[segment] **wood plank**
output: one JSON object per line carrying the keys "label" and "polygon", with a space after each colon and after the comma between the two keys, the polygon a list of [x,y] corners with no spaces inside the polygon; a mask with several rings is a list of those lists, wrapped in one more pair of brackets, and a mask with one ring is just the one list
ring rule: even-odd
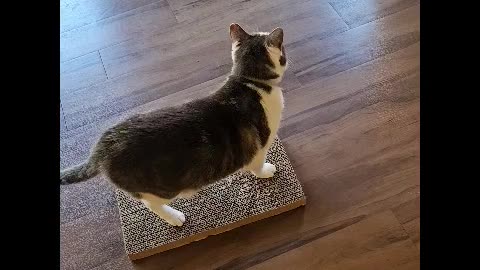
{"label": "wood plank", "polygon": [[409,235],[414,244],[420,249],[420,197],[418,197],[401,205],[393,209],[393,211],[397,218],[404,228]]}
{"label": "wood plank", "polygon": [[[381,99],[387,99],[402,95],[401,89],[391,88],[398,81],[409,95],[419,96],[419,63],[418,59],[419,53],[419,45],[418,43],[404,49],[375,60],[326,78],[315,81],[285,94],[285,112],[279,133],[282,138],[286,138],[295,134],[324,123],[328,123],[346,115],[356,108],[349,102],[356,102],[356,107],[377,102]],[[335,111],[330,110],[335,103],[339,108]],[[384,87],[388,87],[391,92],[385,91]],[[403,84],[402,80],[407,80],[407,84]],[[390,98],[389,94],[396,94]]]}
{"label": "wood plank", "polygon": [[138,38],[143,35],[147,35],[173,25],[176,21],[166,0],[162,0],[109,18],[107,19],[65,32],[60,34],[60,60],[63,62],[112,45],[132,39]]}
{"label": "wood plank", "polygon": [[64,32],[87,25],[131,10],[156,2],[157,0],[60,0],[60,32]]}
{"label": "wood plank", "polygon": [[61,225],[60,230],[60,244],[62,248],[60,250],[60,268],[65,270],[70,269],[89,269],[108,262],[112,258],[121,257],[124,253],[122,233],[120,227],[111,225],[118,223],[118,211],[116,207],[107,209],[104,211],[97,211],[89,215],[77,219],[71,222]]}
{"label": "wood plank", "polygon": [[332,0],[330,3],[350,28],[354,28],[377,19],[384,17],[415,5],[419,4],[420,0]]}
{"label": "wood plank", "polygon": [[[225,64],[225,58],[218,58],[216,50],[219,43],[229,49],[222,48],[222,53],[229,53],[231,47],[228,32],[229,23],[236,22],[245,26],[246,30],[253,31],[257,30],[268,31],[278,27],[283,27],[285,32],[285,40],[287,44],[313,36],[322,37],[349,29],[328,3],[311,0],[303,0],[299,2],[263,0],[263,1],[233,3],[230,8],[223,11],[221,16],[207,16],[211,13],[201,13],[202,19],[193,19],[174,25],[161,33],[140,39],[135,39],[101,50],[107,73],[113,77],[140,69],[158,69],[167,65],[169,59],[182,56],[186,58],[199,56],[194,54],[190,56],[191,51],[199,48],[208,51],[207,55],[211,55],[209,61],[218,63],[217,65]],[[224,4],[231,3],[230,1],[213,1],[219,5],[204,4],[212,8],[212,11]],[[168,65],[169,68],[175,68],[174,73],[181,73],[182,69],[172,65]],[[179,2],[171,1],[173,5]],[[195,7],[194,12],[200,12]],[[200,6],[204,6],[203,2]],[[202,61],[206,60],[196,59]]]}
{"label": "wood plank", "polygon": [[[388,211],[370,217],[357,223],[303,245],[248,269],[320,269],[331,270],[336,269],[340,270],[383,269],[420,269],[420,258],[414,246],[392,213]],[[242,265],[232,265],[223,269],[244,269]]]}
{"label": "wood plank", "polygon": [[70,92],[93,85],[94,84],[107,80],[107,75],[104,68],[98,50],[80,57],[61,63],[60,64],[60,89],[61,93]]}
{"label": "wood plank", "polygon": [[420,34],[419,5],[415,5],[385,18],[380,19],[334,36],[323,39],[310,39],[306,41],[298,42],[287,47],[288,55],[292,63],[291,68],[301,83],[305,84],[322,78],[334,75],[382,56],[400,50],[420,41]]}
{"label": "wood plank", "polygon": [[[419,195],[419,138],[418,111],[419,101],[406,101],[400,106],[374,105],[353,113],[344,119],[323,127],[314,128],[284,140],[287,151],[297,174],[303,185],[308,200],[306,218],[311,222],[333,222],[344,217],[349,217],[363,214],[367,214],[398,205]],[[403,109],[406,113],[398,119],[391,119]],[[378,120],[379,113],[388,117]]]}

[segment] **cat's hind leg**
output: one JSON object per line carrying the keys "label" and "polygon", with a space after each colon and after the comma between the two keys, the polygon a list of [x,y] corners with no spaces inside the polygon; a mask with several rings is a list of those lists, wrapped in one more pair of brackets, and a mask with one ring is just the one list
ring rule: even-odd
{"label": "cat's hind leg", "polygon": [[253,159],[244,169],[249,170],[256,176],[260,178],[268,178],[273,177],[274,173],[276,172],[276,168],[275,165],[266,162],[266,156],[268,149],[267,147],[264,148],[259,150]]}
{"label": "cat's hind leg", "polygon": [[174,226],[182,226],[185,221],[185,215],[181,212],[167,205],[172,199],[165,199],[149,193],[140,193],[140,200],[153,212],[163,219],[168,223]]}

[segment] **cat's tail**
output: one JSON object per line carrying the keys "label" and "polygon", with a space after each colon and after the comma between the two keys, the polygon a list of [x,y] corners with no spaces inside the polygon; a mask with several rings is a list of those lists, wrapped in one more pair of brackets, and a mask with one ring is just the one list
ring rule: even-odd
{"label": "cat's tail", "polygon": [[99,166],[97,160],[91,157],[86,162],[64,170],[60,172],[60,185],[64,185],[82,182],[87,180],[99,174]]}

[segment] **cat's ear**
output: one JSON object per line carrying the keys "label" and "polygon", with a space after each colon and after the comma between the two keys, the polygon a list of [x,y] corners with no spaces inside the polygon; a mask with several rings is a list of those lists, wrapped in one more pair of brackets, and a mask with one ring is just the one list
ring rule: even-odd
{"label": "cat's ear", "polygon": [[273,47],[281,48],[281,47],[283,43],[283,29],[281,28],[276,28],[269,34],[267,38],[268,44],[270,46],[275,46]]}
{"label": "cat's ear", "polygon": [[230,36],[233,42],[241,41],[247,39],[250,35],[243,30],[238,24],[234,23],[233,22],[230,26]]}

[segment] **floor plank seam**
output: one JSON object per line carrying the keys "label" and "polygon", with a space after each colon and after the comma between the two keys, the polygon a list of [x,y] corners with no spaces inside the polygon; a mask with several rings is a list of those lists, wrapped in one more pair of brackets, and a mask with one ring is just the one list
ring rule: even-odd
{"label": "floor plank seam", "polygon": [[107,80],[109,80],[109,77],[105,67],[105,65],[102,57],[100,51],[98,51],[98,54],[101,61],[104,72]]}
{"label": "floor plank seam", "polygon": [[82,54],[74,57],[73,58],[69,58],[65,60],[60,60],[60,63],[63,64],[70,61],[75,60],[79,58],[95,52],[95,51],[99,51],[110,48],[111,47],[116,46],[123,43],[128,42],[130,42],[133,38],[134,37],[114,43],[101,48],[95,49],[93,49]]}
{"label": "floor plank seam", "polygon": [[70,131],[68,127],[64,113],[63,108],[62,102],[60,100],[60,117],[62,118],[65,130],[63,133],[69,132]]}
{"label": "floor plank seam", "polygon": [[381,20],[385,18],[396,14],[397,13],[401,12],[407,9],[415,7],[420,5],[418,2],[417,4],[405,7],[402,9],[396,11],[392,13],[389,13],[377,18],[375,18],[369,21],[363,23],[354,27],[349,28],[351,29],[354,29],[362,26],[376,21]]}
{"label": "floor plank seam", "polygon": [[353,29],[346,21],[337,9],[333,6],[331,2],[328,2],[328,4],[334,11],[342,21],[348,28],[346,31]]}
{"label": "floor plank seam", "polygon": [[172,7],[171,0],[164,0],[166,1],[170,11],[174,18],[177,24],[180,22]]}
{"label": "floor plank seam", "polygon": [[410,242],[415,248],[419,253],[420,251],[420,250],[411,237],[410,233],[407,231],[404,225],[400,220],[396,214],[394,212],[392,207],[389,211],[392,213],[398,223],[400,224],[403,231],[408,237],[408,239]]}

